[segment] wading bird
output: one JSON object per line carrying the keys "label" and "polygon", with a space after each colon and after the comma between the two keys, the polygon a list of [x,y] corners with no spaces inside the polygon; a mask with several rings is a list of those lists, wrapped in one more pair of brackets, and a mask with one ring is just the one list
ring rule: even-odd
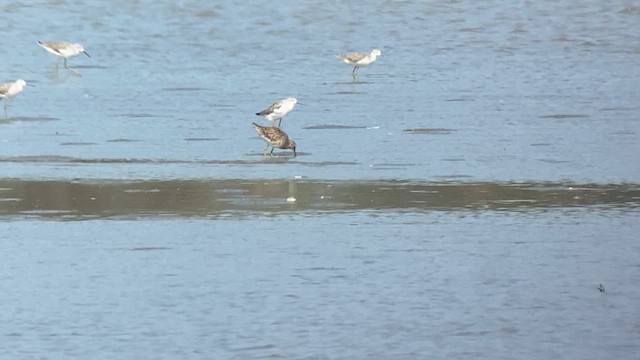
{"label": "wading bird", "polygon": [[253,123],[256,130],[260,136],[267,144],[262,153],[266,156],[267,150],[271,145],[272,148],[270,154],[273,157],[273,152],[276,146],[280,149],[289,149],[293,150],[293,157],[297,157],[296,148],[296,144],[284,131],[279,128],[271,126],[269,127],[265,126],[261,126],[255,123]]}
{"label": "wading bird", "polygon": [[338,55],[336,56],[345,63],[354,66],[352,73],[354,83],[357,75],[357,68],[367,66],[374,62],[378,56],[381,56],[381,51],[378,49],[373,49],[370,53],[358,52],[352,52],[344,54]]}
{"label": "wading bird", "polygon": [[287,98],[279,100],[274,103],[267,108],[255,114],[264,117],[268,120],[273,122],[273,126],[275,126],[275,120],[278,120],[278,128],[281,123],[281,119],[285,116],[291,111],[297,103],[297,99],[294,97],[287,97]]}
{"label": "wading bird", "polygon": [[4,107],[5,121],[7,118],[7,107],[8,99],[14,97],[23,90],[24,86],[26,86],[26,82],[22,79],[19,79],[13,82],[8,82],[0,84],[0,98],[4,98]]}
{"label": "wading bird", "polygon": [[91,56],[86,52],[81,44],[64,41],[38,41],[38,44],[42,47],[48,52],[59,57],[55,67],[57,68],[59,64],[60,58],[64,58],[64,67],[72,72],[80,77],[80,73],[75,70],[68,67],[67,64],[67,58],[75,56],[84,53],[87,57]]}

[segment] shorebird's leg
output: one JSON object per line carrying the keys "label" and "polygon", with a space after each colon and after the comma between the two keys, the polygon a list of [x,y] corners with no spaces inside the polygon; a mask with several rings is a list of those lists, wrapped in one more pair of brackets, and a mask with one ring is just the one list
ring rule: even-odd
{"label": "shorebird's leg", "polygon": [[356,79],[358,66],[355,66],[352,72],[353,81],[355,82]]}
{"label": "shorebird's leg", "polygon": [[278,119],[278,129],[281,125],[281,120],[283,118]]}
{"label": "shorebird's leg", "polygon": [[73,73],[78,76],[81,76],[81,74],[77,71],[67,66],[67,58],[64,58],[64,67]]}
{"label": "shorebird's leg", "polygon": [[273,152],[275,148],[275,146],[272,146],[271,153],[270,151],[270,156],[273,157]]}
{"label": "shorebird's leg", "polygon": [[59,76],[59,65],[61,58],[62,57],[57,57],[57,60],[54,67],[55,76],[56,80]]}
{"label": "shorebird's leg", "polygon": [[77,76],[82,77],[82,75],[77,71],[71,68],[69,68],[67,69],[73,73],[73,74]]}
{"label": "shorebird's leg", "polygon": [[7,100],[5,97],[4,102],[4,117],[6,121],[8,119],[7,114]]}
{"label": "shorebird's leg", "polygon": [[267,144],[263,150],[263,156],[266,156],[268,147],[271,145],[269,144]]}

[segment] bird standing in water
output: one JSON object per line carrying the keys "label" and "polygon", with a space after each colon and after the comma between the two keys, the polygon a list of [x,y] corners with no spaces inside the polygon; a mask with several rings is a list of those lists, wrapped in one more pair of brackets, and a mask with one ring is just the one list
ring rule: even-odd
{"label": "bird standing in water", "polygon": [[376,60],[378,56],[381,56],[381,51],[378,49],[373,49],[370,53],[358,52],[352,52],[344,54],[338,55],[336,56],[345,63],[354,66],[352,73],[354,83],[357,75],[357,68],[367,66],[371,64]]}
{"label": "bird standing in water", "polygon": [[[86,52],[81,44],[64,41],[38,41],[38,44],[42,47],[48,52],[59,57],[64,58],[64,67],[80,77],[80,73],[75,70],[68,67],[67,64],[67,58],[78,55],[83,52],[87,57],[91,56]],[[60,59],[57,60],[56,67],[57,67]]]}
{"label": "bird standing in water", "polygon": [[279,100],[274,103],[267,108],[255,114],[264,117],[268,120],[274,122],[272,126],[275,126],[275,120],[278,120],[278,128],[281,123],[281,119],[285,116],[291,111],[292,111],[298,100],[294,97],[287,97],[287,98]]}
{"label": "bird standing in water", "polygon": [[8,99],[14,97],[23,90],[24,86],[26,86],[26,82],[22,79],[19,79],[13,82],[8,82],[0,84],[0,98],[4,98],[4,107],[5,121],[7,118],[7,107]]}
{"label": "bird standing in water", "polygon": [[293,150],[293,157],[297,157],[296,148],[296,144],[284,131],[277,127],[269,126],[261,126],[253,122],[253,124],[256,130],[260,136],[267,144],[262,153],[266,156],[267,150],[271,145],[272,148],[270,154],[273,157],[273,152],[276,146],[280,149],[289,149]]}

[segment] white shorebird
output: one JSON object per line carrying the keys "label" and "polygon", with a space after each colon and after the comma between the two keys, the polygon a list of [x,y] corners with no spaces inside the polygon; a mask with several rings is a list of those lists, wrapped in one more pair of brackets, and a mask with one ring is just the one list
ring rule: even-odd
{"label": "white shorebird", "polygon": [[373,49],[370,53],[358,52],[352,52],[344,54],[338,55],[336,56],[345,63],[354,66],[352,73],[353,78],[354,82],[356,78],[356,73],[358,68],[370,65],[376,60],[378,56],[381,56],[381,51],[378,49]]}
{"label": "white shorebird", "polygon": [[[77,43],[72,43],[65,41],[38,41],[38,44],[42,47],[48,52],[61,58],[64,58],[64,67],[80,77],[80,73],[72,69],[67,66],[67,58],[78,55],[83,52],[87,57],[91,57],[84,49],[82,45]],[[55,66],[58,66],[60,59],[59,59]]]}
{"label": "white shorebird", "polygon": [[297,99],[294,97],[289,97],[277,101],[263,111],[256,113],[256,115],[263,116],[268,120],[274,122],[272,126],[275,126],[275,120],[278,120],[278,128],[281,123],[281,119],[285,116],[291,111],[297,103]]}
{"label": "white shorebird", "polygon": [[24,86],[26,86],[26,83],[24,79],[19,79],[13,82],[8,82],[0,84],[0,98],[4,98],[4,105],[5,121],[7,118],[7,105],[8,99],[14,97],[23,90]]}

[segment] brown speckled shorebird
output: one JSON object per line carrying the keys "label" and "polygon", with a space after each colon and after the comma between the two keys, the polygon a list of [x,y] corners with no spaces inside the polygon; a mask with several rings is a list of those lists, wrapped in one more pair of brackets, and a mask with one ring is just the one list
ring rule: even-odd
{"label": "brown speckled shorebird", "polygon": [[296,148],[296,144],[284,131],[277,127],[270,126],[270,127],[263,126],[253,123],[256,130],[262,139],[267,142],[267,146],[262,150],[265,156],[270,145],[272,148],[270,154],[273,157],[273,152],[276,146],[280,149],[293,149],[293,157],[297,157]]}
{"label": "brown speckled shorebird", "polygon": [[381,56],[381,51],[378,49],[373,49],[370,53],[358,52],[352,52],[344,54],[338,55],[336,56],[345,63],[354,66],[354,68],[352,72],[353,80],[356,81],[357,69],[360,67],[368,66],[374,62],[378,56]]}

